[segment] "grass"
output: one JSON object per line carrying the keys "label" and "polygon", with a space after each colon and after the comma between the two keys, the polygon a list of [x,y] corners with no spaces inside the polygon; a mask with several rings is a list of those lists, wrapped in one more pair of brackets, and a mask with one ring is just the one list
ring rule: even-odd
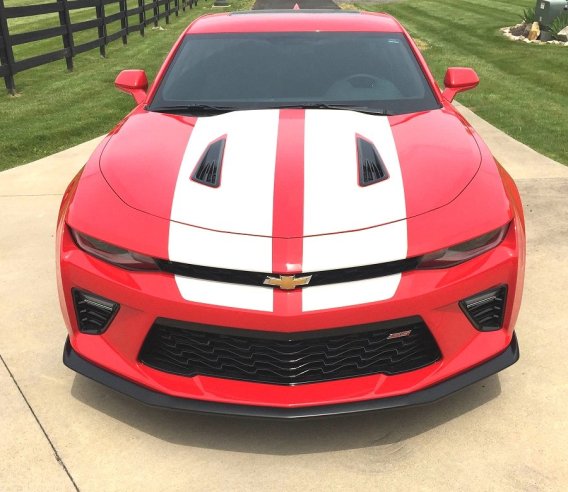
{"label": "grass", "polygon": [[[100,58],[98,48],[74,57],[74,72],[67,72],[65,61],[61,60],[17,74],[15,78],[18,97],[0,94],[0,171],[35,160],[86,141],[107,132],[131,110],[134,104],[131,97],[116,90],[113,84],[115,77],[122,69],[131,68],[145,69],[151,81],[182,30],[197,16],[225,10],[212,7],[213,0],[199,0],[198,6],[180,13],[179,17],[171,16],[169,25],[165,25],[165,19],[160,20],[161,30],[153,30],[149,25],[144,38],[135,32],[129,36],[127,47],[119,39],[107,46],[107,58]],[[10,33],[24,32],[58,25],[58,16],[45,15],[18,19],[10,20]],[[62,42],[60,37],[51,40],[19,46],[15,53],[16,60],[62,48]],[[94,18],[94,8],[74,12],[73,22]],[[255,0],[232,0],[230,10],[249,9]],[[5,0],[6,7],[40,3],[51,3],[44,0]],[[85,42],[96,38],[96,33],[86,33],[76,42]],[[109,29],[110,34],[121,27],[118,21],[115,29]],[[106,8],[107,16],[116,9]]]}
{"label": "grass", "polygon": [[[568,164],[568,47],[540,46],[510,41],[499,34],[499,28],[517,23],[524,8],[534,7],[534,0],[412,0],[372,6],[363,3],[359,8],[383,10],[395,15],[418,41],[431,68],[441,84],[447,66],[472,66],[480,74],[481,84],[476,90],[459,95],[458,99],[482,117],[510,135],[555,160]],[[5,169],[37,159],[108,132],[133,106],[131,98],[115,90],[112,83],[119,71],[126,68],[143,68],[152,79],[180,32],[194,18],[205,13],[220,10],[211,8],[212,0],[201,0],[198,7],[172,18],[168,26],[163,20],[159,23],[165,30],[147,29],[144,39],[136,33],[130,34],[127,47],[118,40],[107,46],[107,59],[100,59],[97,49],[75,57],[75,70],[68,74],[63,60],[17,74],[16,81],[19,97],[0,96],[0,170]],[[13,33],[57,25],[58,20],[53,15],[9,21]],[[38,53],[38,43],[20,46],[15,59],[21,59]],[[255,0],[233,0],[232,9],[249,9]],[[60,48],[62,41],[58,38],[41,44],[41,51]],[[77,21],[92,17],[92,8],[72,13]],[[7,6],[30,4],[47,0],[4,0]],[[86,33],[83,42],[95,37],[92,33]]]}
{"label": "grass", "polygon": [[442,83],[447,66],[471,66],[478,72],[481,82],[477,89],[458,95],[458,100],[482,117],[514,138],[557,161],[568,165],[568,46],[535,45],[507,40],[500,34],[499,28],[516,24],[525,8],[534,7],[534,0],[411,0],[380,5],[358,4],[361,9],[384,11],[393,14],[426,48],[423,54],[439,83]]}

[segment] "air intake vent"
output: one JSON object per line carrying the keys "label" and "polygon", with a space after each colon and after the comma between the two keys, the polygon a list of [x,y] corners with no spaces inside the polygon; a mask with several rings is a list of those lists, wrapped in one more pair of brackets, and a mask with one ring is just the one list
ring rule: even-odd
{"label": "air intake vent", "polygon": [[72,293],[74,302],[79,329],[82,333],[93,334],[101,334],[107,329],[110,323],[118,311],[119,305],[107,299],[76,289],[72,289]]}
{"label": "air intake vent", "polygon": [[500,287],[483,292],[460,302],[460,306],[475,328],[481,331],[494,331],[502,328],[506,303],[507,291],[507,286],[500,286]]}
{"label": "air intake vent", "polygon": [[210,144],[198,163],[191,177],[192,180],[207,186],[216,188],[220,186],[221,170],[224,149],[226,141],[226,137],[222,137]]}
{"label": "air intake vent", "polygon": [[358,166],[359,174],[359,186],[368,186],[386,179],[388,178],[388,174],[378,152],[372,143],[359,136],[357,138]]}

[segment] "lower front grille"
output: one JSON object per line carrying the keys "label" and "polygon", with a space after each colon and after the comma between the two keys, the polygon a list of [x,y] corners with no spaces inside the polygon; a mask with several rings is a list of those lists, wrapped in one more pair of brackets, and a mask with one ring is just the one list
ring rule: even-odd
{"label": "lower front grille", "polygon": [[381,373],[391,375],[411,371],[428,365],[441,358],[441,353],[432,335],[421,318],[414,317],[400,320],[336,329],[294,333],[279,333],[225,328],[159,319],[152,327],[143,345],[139,358],[141,362],[155,369],[184,376],[204,375],[221,378],[285,385],[319,382]]}

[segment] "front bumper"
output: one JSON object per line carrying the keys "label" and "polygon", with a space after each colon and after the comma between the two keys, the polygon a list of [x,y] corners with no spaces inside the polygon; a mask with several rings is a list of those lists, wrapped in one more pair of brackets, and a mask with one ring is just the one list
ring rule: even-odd
{"label": "front bumper", "polygon": [[176,397],[150,390],[104,370],[83,358],[74,351],[68,339],[65,344],[63,359],[64,364],[71,369],[116,391],[149,405],[183,411],[244,417],[288,419],[308,418],[359,413],[368,411],[389,409],[433,403],[494,374],[514,364],[519,358],[519,347],[514,333],[510,345],[500,354],[466,372],[435,385],[416,392],[404,395],[349,403],[306,407],[291,407],[287,408],[221,403]]}
{"label": "front bumper", "polygon": [[[296,314],[252,311],[190,302],[181,299],[171,274],[127,272],[102,262],[79,250],[64,228],[61,239],[59,292],[70,341],[65,363],[76,371],[147,402],[174,408],[184,408],[217,413],[292,415],[296,416],[354,412],[375,408],[385,408],[431,402],[502,369],[513,363],[517,352],[513,332],[519,305],[522,283],[517,281],[520,267],[515,232],[512,227],[507,238],[498,248],[465,264],[446,270],[419,271],[404,273],[396,296],[389,300],[341,308]],[[414,316],[422,318],[439,346],[441,359],[423,368],[390,376],[378,374],[315,383],[286,386],[205,376],[186,377],[155,369],[140,362],[140,350],[152,325],[160,318],[238,329],[267,331],[283,333],[326,330],[407,318]],[[476,330],[459,307],[459,301],[502,283],[510,286],[503,329],[486,333]],[[78,329],[71,292],[74,287],[109,298],[121,306],[107,331],[100,335],[81,333]]]}

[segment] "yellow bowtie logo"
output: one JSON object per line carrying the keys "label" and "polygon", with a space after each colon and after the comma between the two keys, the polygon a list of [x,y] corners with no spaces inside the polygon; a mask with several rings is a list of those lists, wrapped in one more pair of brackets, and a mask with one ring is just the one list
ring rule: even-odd
{"label": "yellow bowtie logo", "polygon": [[289,276],[285,275],[281,275],[278,277],[273,277],[269,276],[263,281],[264,285],[268,285],[278,287],[283,290],[292,290],[298,287],[308,285],[311,279],[311,275],[301,277],[297,277],[293,275]]}

